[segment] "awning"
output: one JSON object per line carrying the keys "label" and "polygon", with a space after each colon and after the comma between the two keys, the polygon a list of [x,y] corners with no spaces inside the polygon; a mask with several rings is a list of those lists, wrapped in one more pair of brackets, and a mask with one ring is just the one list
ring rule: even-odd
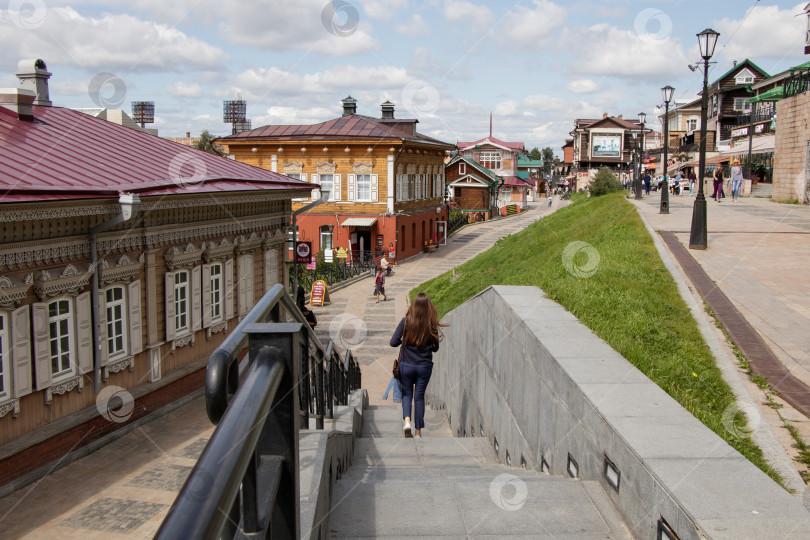
{"label": "awning", "polygon": [[754,97],[745,100],[746,103],[769,102],[774,102],[779,101],[784,98],[784,87],[780,85]]}
{"label": "awning", "polygon": [[[756,136],[751,139],[751,154],[758,153],[771,152],[775,151],[775,134],[765,134],[767,135]],[[748,139],[743,139],[741,144],[736,144],[730,154],[735,156],[748,154]]]}
{"label": "awning", "polygon": [[341,224],[341,226],[348,227],[369,227],[377,221],[377,217],[351,217],[344,220]]}

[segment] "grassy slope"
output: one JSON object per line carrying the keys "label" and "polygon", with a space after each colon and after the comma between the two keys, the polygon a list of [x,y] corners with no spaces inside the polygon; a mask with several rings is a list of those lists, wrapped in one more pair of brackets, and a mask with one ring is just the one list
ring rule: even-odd
{"label": "grassy slope", "polygon": [[[449,272],[423,284],[413,292],[423,291],[430,295],[442,316],[490,285],[530,285],[540,287],[551,298],[566,308],[679,402],[696,417],[774,479],[780,481],[750,438],[735,436],[722,425],[722,413],[734,400],[731,390],[723,380],[688,308],[678,292],[677,286],[661,260],[649,234],[633,206],[619,192],[605,196],[588,198],[577,197],[574,204],[560,210],[518,233],[502,239],[491,249],[457,268],[455,277]],[[577,239],[594,246],[599,255],[599,264],[591,277],[578,277],[568,272],[563,263],[563,249]],[[581,250],[573,262],[583,268],[596,261]],[[743,418],[735,418],[738,424],[744,424]]]}

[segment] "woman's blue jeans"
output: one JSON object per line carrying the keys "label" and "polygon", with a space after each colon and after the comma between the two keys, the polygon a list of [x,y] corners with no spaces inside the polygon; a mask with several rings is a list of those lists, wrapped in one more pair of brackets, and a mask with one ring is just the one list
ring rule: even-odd
{"label": "woman's blue jeans", "polygon": [[735,200],[737,197],[738,199],[741,182],[741,180],[734,180],[732,183],[732,196]]}
{"label": "woman's blue jeans", "polygon": [[[414,429],[421,430],[424,426],[425,404],[425,392],[432,373],[433,364],[415,364],[400,362],[400,369],[403,397],[402,401],[403,417],[411,417]],[[413,416],[411,413],[411,403],[413,399]]]}

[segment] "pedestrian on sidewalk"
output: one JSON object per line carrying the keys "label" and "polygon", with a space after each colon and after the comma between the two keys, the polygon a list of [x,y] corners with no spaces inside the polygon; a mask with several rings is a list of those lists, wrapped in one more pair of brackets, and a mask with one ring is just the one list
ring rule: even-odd
{"label": "pedestrian on sidewalk", "polygon": [[739,164],[739,162],[735,162],[732,166],[731,171],[731,191],[733,202],[738,202],[739,191],[743,179],[742,168]]}
{"label": "pedestrian on sidewalk", "polygon": [[376,303],[379,303],[379,297],[381,293],[385,302],[387,299],[384,288],[385,280],[385,273],[381,267],[377,267],[376,275],[375,280],[375,289]]}
{"label": "pedestrian on sidewalk", "polygon": [[649,196],[651,191],[651,183],[652,179],[650,173],[646,172],[643,177],[644,190],[647,196]]}
{"label": "pedestrian on sidewalk", "polygon": [[690,196],[694,196],[694,189],[696,178],[696,176],[693,169],[690,168],[687,173],[687,177],[689,182],[689,186]]}
{"label": "pedestrian on sidewalk", "polygon": [[718,165],[715,169],[713,176],[713,184],[714,190],[712,196],[717,202],[721,202],[720,200],[722,196],[722,187],[724,179],[723,173],[722,166]]}
{"label": "pedestrian on sidewalk", "polygon": [[[412,437],[421,438],[421,431],[424,426],[425,402],[425,393],[433,368],[433,353],[439,350],[439,343],[443,337],[441,330],[442,325],[438,323],[438,312],[426,293],[419,293],[409,307],[404,318],[399,323],[390,341],[392,347],[402,346],[399,368],[402,387],[403,433],[406,438]],[[411,424],[412,416],[412,400],[413,402],[413,425]]]}
{"label": "pedestrian on sidewalk", "polygon": [[391,268],[389,264],[389,262],[386,258],[385,255],[383,255],[380,262],[380,267],[387,277],[391,275]]}

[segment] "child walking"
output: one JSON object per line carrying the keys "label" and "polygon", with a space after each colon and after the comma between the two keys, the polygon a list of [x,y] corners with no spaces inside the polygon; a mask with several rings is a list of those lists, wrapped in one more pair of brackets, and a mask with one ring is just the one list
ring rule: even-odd
{"label": "child walking", "polygon": [[377,269],[375,281],[375,288],[376,302],[379,303],[379,297],[381,293],[383,296],[383,300],[386,301],[387,299],[384,288],[385,280],[385,273],[381,267],[378,267]]}

